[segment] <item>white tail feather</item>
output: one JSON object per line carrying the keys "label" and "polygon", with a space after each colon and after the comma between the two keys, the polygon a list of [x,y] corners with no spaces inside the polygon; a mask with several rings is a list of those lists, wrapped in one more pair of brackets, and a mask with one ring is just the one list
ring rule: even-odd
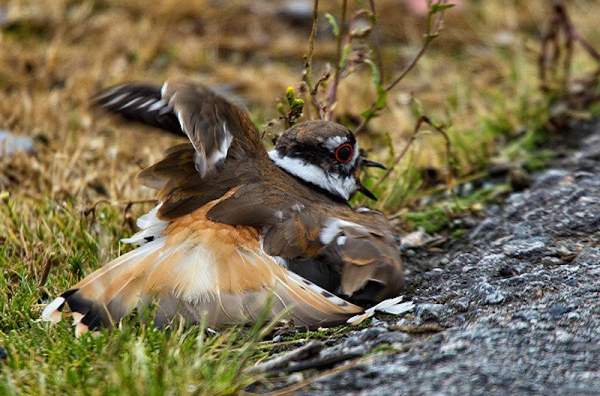
{"label": "white tail feather", "polygon": [[121,239],[121,242],[128,244],[143,245],[149,242],[153,241],[161,236],[166,227],[169,223],[166,221],[160,220],[157,216],[158,211],[162,205],[162,202],[149,212],[139,218],[136,223],[141,230],[129,238]]}
{"label": "white tail feather", "polygon": [[415,305],[413,302],[407,302],[401,303],[403,296],[399,296],[397,297],[385,300],[370,308],[364,311],[364,313],[354,316],[348,319],[347,322],[352,325],[356,325],[360,323],[366,319],[371,317],[377,312],[381,312],[395,315],[399,315],[410,312],[414,309]]}

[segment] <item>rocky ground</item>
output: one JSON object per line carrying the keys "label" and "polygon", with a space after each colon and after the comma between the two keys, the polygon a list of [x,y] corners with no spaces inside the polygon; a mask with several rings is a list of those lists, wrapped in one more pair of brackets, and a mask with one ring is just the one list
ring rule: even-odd
{"label": "rocky ground", "polygon": [[[426,249],[412,251],[405,259],[415,310],[400,320],[379,320],[370,328],[349,333],[340,343],[323,351],[322,355],[350,352],[364,353],[379,345],[391,346],[397,351],[378,353],[347,370],[321,378],[299,392],[304,395],[354,394],[359,395],[486,395],[527,394],[596,395],[600,392],[600,246],[600,123],[574,129],[571,136],[581,136],[579,148],[550,164],[550,168],[534,176],[530,189],[509,195],[504,205],[488,208],[489,214],[467,234],[447,249],[436,253]],[[432,332],[415,334],[428,328]]]}

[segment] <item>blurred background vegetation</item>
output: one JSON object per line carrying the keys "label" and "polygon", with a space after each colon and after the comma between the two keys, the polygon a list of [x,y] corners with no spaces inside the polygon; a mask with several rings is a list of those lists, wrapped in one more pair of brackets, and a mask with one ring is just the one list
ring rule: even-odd
{"label": "blurred background vegetation", "polygon": [[[307,0],[273,1],[189,1],[167,0],[152,4],[137,0],[109,1],[19,1],[3,1],[1,20],[0,88],[3,97],[0,107],[0,126],[14,133],[37,137],[39,154],[26,160],[15,174],[3,176],[12,193],[23,191],[57,198],[78,197],[90,202],[103,197],[113,201],[146,196],[133,181],[133,175],[141,168],[154,162],[173,141],[157,132],[112,122],[104,117],[94,117],[88,106],[88,98],[101,88],[125,81],[163,82],[166,78],[179,76],[200,81],[217,88],[251,110],[255,122],[262,127],[278,116],[276,105],[285,95],[286,86],[300,86],[312,20],[312,2]],[[409,75],[389,95],[387,109],[369,125],[360,142],[377,159],[389,162],[389,154],[401,152],[415,124],[413,97],[433,120],[448,126],[459,176],[472,175],[485,169],[495,157],[516,161],[527,159],[518,147],[505,150],[515,141],[540,130],[549,117],[548,96],[540,92],[537,68],[541,37],[551,18],[550,1],[461,1],[446,13],[443,31]],[[422,45],[427,11],[424,1],[381,1],[377,1],[378,29],[385,75],[389,81],[410,62]],[[378,207],[390,212],[411,201],[411,197],[438,180],[424,180],[423,175],[445,180],[436,174],[447,172],[443,139],[436,133],[422,133],[392,177],[378,192],[382,198]],[[364,64],[341,83],[334,118],[352,128],[375,97],[370,68]],[[317,79],[336,59],[336,39],[324,15],[328,12],[339,21],[340,2],[321,2],[318,34],[315,47],[313,72]],[[574,25],[590,43],[600,42],[597,26],[600,3],[582,0],[568,3]],[[593,70],[598,63],[584,55],[574,57],[573,76]],[[358,2],[350,1],[348,16],[359,8]]]}
{"label": "blurred background vegetation", "polygon": [[[141,188],[134,179],[138,171],[156,161],[177,138],[96,115],[89,106],[89,97],[102,88],[129,80],[162,83],[166,78],[183,77],[210,85],[249,110],[255,123],[265,132],[265,144],[282,129],[277,108],[291,85],[299,96],[312,22],[313,2],[308,0],[193,0],[166,0],[154,3],[143,0],[0,0],[0,130],[33,139],[35,151],[0,155],[0,265],[4,270],[0,296],[0,339],[9,345],[9,354],[17,356],[49,330],[37,322],[42,303],[120,252],[118,238],[134,233],[133,219],[152,205],[126,205],[129,201],[153,199],[153,192]],[[565,133],[556,119],[586,119],[600,114],[600,107],[582,97],[598,94],[598,60],[575,46],[569,82],[562,84],[560,74],[549,76],[549,89],[541,91],[538,66],[543,37],[552,22],[552,3],[546,0],[508,1],[454,0],[455,6],[445,13],[443,29],[414,68],[388,95],[386,108],[360,133],[359,142],[371,157],[391,166],[410,140],[419,114],[425,114],[447,133],[451,141],[453,176],[449,187],[446,145],[442,135],[426,125],[385,181],[379,182],[382,171],[372,171],[366,182],[381,199],[373,204],[358,196],[354,203],[372,205],[386,212],[400,232],[423,226],[429,233],[446,229],[449,218],[467,212],[478,215],[485,201],[519,186],[519,176],[539,169],[554,153],[542,144],[550,135]],[[428,10],[425,0],[376,0],[377,27],[385,81],[389,83],[415,56],[423,45]],[[4,379],[16,389],[24,385],[32,393],[40,392],[42,381],[32,374],[40,363],[46,375],[59,370],[64,381],[53,382],[56,393],[85,377],[78,365],[81,351],[72,349],[66,325],[54,331],[64,356],[74,355],[75,363],[44,358],[55,346],[47,338],[31,363],[15,360]],[[354,129],[376,97],[371,67],[361,63],[340,85],[333,119]],[[337,58],[337,40],[325,14],[341,23],[341,1],[321,1],[312,71],[314,81],[331,69]],[[182,345],[142,332],[141,336],[123,336],[124,342],[108,338],[100,342],[95,359],[102,360],[117,348],[126,357],[149,354],[147,363],[157,370],[166,365],[149,350],[134,347],[148,338],[172,352]],[[590,43],[600,43],[600,1],[574,0],[565,2],[576,31]],[[247,382],[236,366],[229,374],[225,394]],[[111,384],[127,384],[133,369],[124,360]],[[373,33],[355,47],[375,60]],[[182,389],[198,379],[198,371],[180,370]],[[192,359],[202,347],[191,341],[191,348],[178,352]],[[348,1],[349,17],[369,2]],[[497,169],[505,169],[506,179],[487,184]],[[468,192],[450,196],[448,188],[456,192],[462,187]],[[450,229],[456,237],[462,231]]]}

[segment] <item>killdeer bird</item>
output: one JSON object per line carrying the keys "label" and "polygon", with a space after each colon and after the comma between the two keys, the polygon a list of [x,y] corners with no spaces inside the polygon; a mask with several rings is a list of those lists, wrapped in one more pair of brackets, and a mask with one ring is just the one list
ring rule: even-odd
{"label": "killdeer bird", "polygon": [[122,85],[106,90],[95,99],[98,105],[127,119],[141,122],[188,138],[190,142],[170,148],[162,160],[140,173],[141,183],[158,190],[159,205],[138,220],[139,232],[122,242],[139,245],[137,249],[123,255],[94,272],[49,304],[41,316],[57,323],[66,304],[72,311],[77,334],[115,323],[131,311],[155,301],[155,323],[160,327],[178,315],[190,322],[200,322],[205,317],[209,326],[243,323],[253,320],[264,310],[268,300],[272,301],[269,318],[286,309],[295,326],[313,327],[336,324],[364,311],[365,307],[398,295],[403,287],[403,271],[394,236],[383,216],[376,211],[351,209],[347,200],[357,191],[373,196],[359,181],[360,166],[379,166],[361,157],[354,135],[341,125],[325,121],[311,121],[298,124],[284,133],[270,152],[265,151],[257,129],[245,112],[205,87],[184,82],[168,81],[161,88],[144,85]]}

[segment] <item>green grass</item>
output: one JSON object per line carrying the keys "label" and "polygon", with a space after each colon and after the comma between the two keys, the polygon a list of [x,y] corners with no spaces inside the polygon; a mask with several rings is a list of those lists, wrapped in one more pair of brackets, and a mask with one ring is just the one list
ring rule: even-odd
{"label": "green grass", "polygon": [[[258,346],[265,332],[260,323],[249,329],[236,328],[226,329],[219,335],[208,335],[202,326],[186,328],[175,323],[169,328],[158,330],[138,315],[128,318],[118,330],[104,330],[98,336],[86,335],[77,340],[68,317],[57,325],[40,321],[40,314],[44,303],[102,264],[105,259],[118,253],[118,239],[132,233],[123,223],[121,209],[105,205],[98,209],[94,221],[90,215],[86,217],[70,203],[58,204],[49,200],[36,204],[25,201],[17,201],[5,196],[0,203],[0,234],[4,239],[0,253],[0,267],[4,269],[0,281],[0,341],[9,354],[6,365],[0,364],[0,395],[58,395],[62,394],[85,395],[160,395],[164,394],[233,395],[257,379],[243,371],[252,361],[264,356]],[[52,265],[47,280],[41,285],[46,265]]]}
{"label": "green grass", "polygon": [[422,228],[428,233],[437,233],[442,231],[449,232],[452,237],[458,237],[466,231],[461,228],[455,228],[451,221],[454,218],[460,217],[468,214],[479,215],[484,205],[496,200],[501,196],[511,191],[510,187],[506,184],[496,184],[481,188],[463,196],[440,197],[426,207],[422,207],[404,214],[403,219],[414,228]]}
{"label": "green grass", "polygon": [[175,394],[206,395],[233,395],[256,379],[242,371],[257,348],[256,332],[229,331],[217,336],[207,336],[203,328],[198,327],[157,330],[152,326],[141,326],[137,324],[124,324],[119,332],[106,330],[97,336],[87,335],[79,339],[73,337],[72,329],[67,323],[52,327],[47,323],[29,321],[26,327],[9,331],[3,338],[9,354],[8,362],[0,374],[0,395],[23,395],[67,394],[80,395],[152,395]]}

